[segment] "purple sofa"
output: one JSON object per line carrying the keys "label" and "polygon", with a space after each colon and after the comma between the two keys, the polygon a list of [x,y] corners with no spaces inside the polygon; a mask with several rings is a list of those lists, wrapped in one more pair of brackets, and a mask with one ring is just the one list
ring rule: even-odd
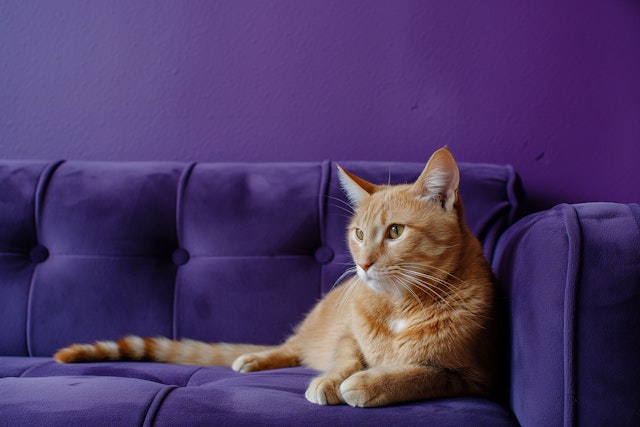
{"label": "purple sofa", "polygon": [[[300,367],[239,375],[226,367],[199,367],[130,362],[59,365],[50,358],[55,350],[70,343],[117,338],[126,334],[155,335],[211,341],[278,343],[333,284],[350,262],[343,236],[347,215],[332,163],[248,164],[220,164],[0,161],[0,425],[349,425],[487,425],[640,425],[640,246],[638,205],[603,204],[565,205],[515,221],[522,198],[516,174],[510,167],[461,164],[461,191],[470,228],[479,236],[500,282],[504,311],[500,377],[504,393],[494,401],[465,397],[419,402],[382,408],[321,407],[305,401],[304,390],[315,372]],[[405,182],[414,180],[424,165],[411,163],[345,162],[344,167],[374,182]]]}

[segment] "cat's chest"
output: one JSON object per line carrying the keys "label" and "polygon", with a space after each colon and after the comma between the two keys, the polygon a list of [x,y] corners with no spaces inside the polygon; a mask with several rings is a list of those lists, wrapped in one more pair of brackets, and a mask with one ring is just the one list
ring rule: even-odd
{"label": "cat's chest", "polygon": [[359,333],[369,339],[392,340],[400,339],[406,334],[421,328],[421,324],[423,323],[424,311],[419,311],[407,309],[403,306],[399,306],[390,303],[386,304],[379,304],[375,306],[367,306],[361,305],[356,310],[359,327]]}
{"label": "cat's chest", "polygon": [[375,325],[368,323],[362,323],[359,332],[358,341],[365,360],[370,366],[387,364],[406,363],[413,362],[416,355],[415,348],[420,346],[422,339],[412,320],[400,317],[387,319]]}
{"label": "cat's chest", "polygon": [[358,343],[365,359],[370,366],[377,365],[421,362],[424,358],[424,350],[428,345],[430,332],[427,326],[428,322],[424,315],[424,312],[418,313],[399,310],[395,307],[379,307],[375,310],[371,310],[371,307],[360,311],[355,332]]}

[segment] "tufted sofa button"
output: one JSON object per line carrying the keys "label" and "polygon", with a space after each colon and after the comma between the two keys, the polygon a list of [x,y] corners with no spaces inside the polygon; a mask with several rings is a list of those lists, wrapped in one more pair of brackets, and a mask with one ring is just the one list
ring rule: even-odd
{"label": "tufted sofa button", "polygon": [[179,266],[186,264],[189,260],[190,259],[190,255],[188,251],[186,249],[182,248],[178,248],[173,252],[172,257],[173,263]]}
{"label": "tufted sofa button", "polygon": [[31,249],[29,255],[30,258],[32,262],[39,263],[44,262],[49,256],[49,252],[47,248],[43,246],[38,244]]}
{"label": "tufted sofa button", "polygon": [[320,246],[315,252],[315,257],[316,261],[322,264],[326,264],[332,261],[334,257],[334,253],[332,249],[330,247],[326,246]]}

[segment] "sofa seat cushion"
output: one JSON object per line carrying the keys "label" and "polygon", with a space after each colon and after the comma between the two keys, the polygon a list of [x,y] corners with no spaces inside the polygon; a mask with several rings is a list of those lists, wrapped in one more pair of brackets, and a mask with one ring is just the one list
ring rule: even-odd
{"label": "sofa seat cushion", "polygon": [[306,386],[317,372],[303,368],[292,368],[243,374],[239,374],[226,367],[181,366],[139,362],[109,363],[91,363],[71,365],[59,365],[47,358],[1,357],[0,362],[0,412],[6,425],[149,425],[164,426],[191,425],[317,425],[348,426],[361,425],[364,419],[368,425],[439,425],[510,426],[517,425],[510,411],[489,400],[470,398],[441,399],[428,402],[419,402],[384,408],[361,409],[346,406],[324,407],[307,402],[304,396]]}

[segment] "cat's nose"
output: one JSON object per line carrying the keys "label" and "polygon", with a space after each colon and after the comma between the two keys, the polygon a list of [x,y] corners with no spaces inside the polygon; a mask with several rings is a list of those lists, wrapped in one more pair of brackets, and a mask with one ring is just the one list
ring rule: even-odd
{"label": "cat's nose", "polygon": [[371,264],[358,264],[359,267],[366,272],[370,268]]}

